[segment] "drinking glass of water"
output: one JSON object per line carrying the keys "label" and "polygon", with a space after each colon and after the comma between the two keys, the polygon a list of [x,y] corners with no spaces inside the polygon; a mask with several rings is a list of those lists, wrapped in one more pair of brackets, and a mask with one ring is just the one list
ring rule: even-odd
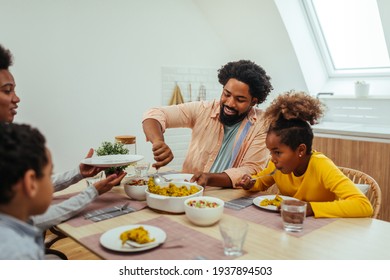
{"label": "drinking glass of water", "polygon": [[134,171],[135,169],[136,176],[140,177],[144,177],[148,175],[148,172],[150,167],[150,163],[148,162],[137,162],[135,166],[134,167]]}

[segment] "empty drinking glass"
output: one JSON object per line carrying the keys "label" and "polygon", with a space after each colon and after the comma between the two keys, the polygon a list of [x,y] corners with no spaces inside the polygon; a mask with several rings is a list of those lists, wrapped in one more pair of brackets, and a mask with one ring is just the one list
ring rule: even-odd
{"label": "empty drinking glass", "polygon": [[148,175],[148,172],[150,167],[150,163],[146,162],[137,162],[135,166],[134,167],[134,171],[135,169],[136,176],[140,177],[144,177]]}
{"label": "empty drinking glass", "polygon": [[224,254],[228,256],[241,256],[243,252],[242,250],[248,229],[248,224],[241,220],[224,219],[219,222],[219,227],[223,240]]}

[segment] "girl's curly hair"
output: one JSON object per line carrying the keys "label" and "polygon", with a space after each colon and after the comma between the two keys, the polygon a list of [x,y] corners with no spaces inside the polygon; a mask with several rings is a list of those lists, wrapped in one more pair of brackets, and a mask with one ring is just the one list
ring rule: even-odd
{"label": "girl's curly hair", "polygon": [[264,116],[269,126],[269,132],[273,132],[280,137],[280,141],[294,150],[302,143],[306,145],[308,154],[311,154],[313,135],[311,125],[316,124],[323,115],[325,111],[325,105],[323,104],[317,99],[303,92],[299,92],[289,91],[275,98],[265,112]]}

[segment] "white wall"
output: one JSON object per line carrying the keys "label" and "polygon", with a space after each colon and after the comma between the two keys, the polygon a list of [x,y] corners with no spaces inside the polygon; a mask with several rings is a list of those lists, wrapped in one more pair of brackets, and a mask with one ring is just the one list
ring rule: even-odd
{"label": "white wall", "polygon": [[[274,87],[273,95],[292,89],[299,90],[308,90],[305,82],[295,53],[289,37],[274,0],[196,0],[195,2],[204,14],[210,25],[221,39],[225,47],[229,52],[232,59],[252,59],[263,67],[272,78],[272,83]],[[269,97],[266,104],[272,99]]]}
{"label": "white wall", "polygon": [[230,60],[250,59],[262,65],[271,76],[276,93],[293,88],[298,89],[306,88],[296,57],[273,0],[215,0],[211,1],[201,0],[113,0],[109,1],[97,0],[37,0],[33,1],[13,0],[0,0],[0,43],[12,51],[16,60],[11,70],[16,79],[18,96],[22,99],[15,121],[30,123],[39,128],[46,136],[54,157],[55,171],[64,171],[75,166],[91,147],[98,147],[103,140],[113,141],[116,134],[131,134],[137,136],[137,148],[148,160],[152,159],[150,144],[145,142],[141,122],[143,112],[150,107],[161,104],[161,69],[165,66],[189,66],[218,68]]}

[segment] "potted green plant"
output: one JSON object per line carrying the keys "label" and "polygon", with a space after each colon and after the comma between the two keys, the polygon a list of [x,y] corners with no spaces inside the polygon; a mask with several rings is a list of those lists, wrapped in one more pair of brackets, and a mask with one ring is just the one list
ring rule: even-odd
{"label": "potted green plant", "polygon": [[[129,150],[126,148],[124,144],[117,142],[112,143],[107,141],[103,141],[101,145],[96,151],[96,154],[99,156],[109,155],[124,154],[128,154]],[[106,176],[117,173],[119,173],[123,170],[127,168],[128,164],[124,166],[114,167],[110,167],[105,170],[105,172]]]}

